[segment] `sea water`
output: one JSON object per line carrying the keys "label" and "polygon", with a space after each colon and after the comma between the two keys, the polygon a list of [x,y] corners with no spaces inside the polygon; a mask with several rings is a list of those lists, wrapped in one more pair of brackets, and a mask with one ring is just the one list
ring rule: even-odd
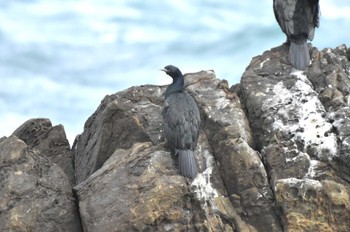
{"label": "sea water", "polygon": [[[275,20],[272,8],[272,0],[248,0],[244,1],[224,0],[93,0],[0,0],[0,136],[8,136],[27,119],[41,117],[50,118],[53,124],[63,124],[71,144],[76,135],[82,132],[84,123],[95,110],[105,95],[115,93],[130,86],[148,84],[163,85],[171,82],[171,78],[158,70],[169,64],[177,65],[184,73],[213,69],[219,78],[228,80],[230,85],[238,83],[243,72],[253,57],[284,42],[285,37]],[[321,24],[316,33],[313,45],[321,49],[345,44],[350,45],[350,2],[342,0],[321,0]]]}

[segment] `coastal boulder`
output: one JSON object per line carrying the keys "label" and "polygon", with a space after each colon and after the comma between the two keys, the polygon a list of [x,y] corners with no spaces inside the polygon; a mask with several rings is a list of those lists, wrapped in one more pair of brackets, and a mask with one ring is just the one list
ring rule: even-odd
{"label": "coastal boulder", "polygon": [[272,231],[282,231],[274,209],[272,192],[269,188],[268,178],[259,155],[254,149],[254,139],[247,119],[236,94],[229,90],[227,82],[216,78],[214,71],[202,71],[185,75],[186,90],[195,98],[201,111],[202,125],[198,144],[195,154],[199,167],[199,175],[192,181],[180,176],[177,166],[177,158],[171,154],[163,136],[161,114],[166,86],[137,86],[105,97],[96,111],[87,121],[83,133],[76,139],[75,155],[78,185],[74,188],[77,193],[82,223],[85,231],[192,231],[258,231],[260,227]]}
{"label": "coastal boulder", "polygon": [[344,45],[333,49],[326,49],[319,51],[315,48],[311,49],[312,62],[309,68],[304,72],[293,69],[286,60],[287,47],[284,45],[265,52],[254,58],[244,73],[241,80],[240,91],[254,136],[257,147],[257,151],[261,153],[276,203],[284,230],[289,231],[350,231],[350,217],[349,152],[348,145],[350,130],[349,112],[350,74],[349,51]]}
{"label": "coastal boulder", "polygon": [[82,231],[78,213],[72,190],[71,185],[66,175],[60,167],[41,154],[39,151],[29,146],[23,141],[13,135],[7,138],[3,137],[0,142],[0,231],[78,231]]}
{"label": "coastal boulder", "polygon": [[65,173],[69,179],[72,186],[75,184],[75,175],[73,158],[73,153],[71,149],[65,133],[64,127],[61,125],[52,126],[51,120],[44,118],[35,118],[27,121],[14,131],[13,134],[23,141],[32,148],[37,149],[40,153],[48,158],[53,162],[62,168]]}
{"label": "coastal boulder", "polygon": [[318,50],[310,47],[311,62],[307,70],[301,71],[292,68],[288,61],[288,46],[282,45],[253,58],[243,74],[240,83],[229,88],[227,81],[216,78],[215,73],[211,70],[185,74],[185,87],[187,92],[193,96],[199,107],[202,121],[197,148],[194,152],[200,173],[192,181],[180,175],[176,157],[171,153],[163,135],[162,120],[162,111],[166,86],[145,85],[132,87],[114,94],[107,95],[85,124],[83,133],[77,136],[71,150],[65,136],[63,126],[52,126],[48,119],[31,119],[18,128],[11,137],[0,137],[0,231],[177,231],[267,231],[350,231],[350,50],[344,45],[331,49]]}

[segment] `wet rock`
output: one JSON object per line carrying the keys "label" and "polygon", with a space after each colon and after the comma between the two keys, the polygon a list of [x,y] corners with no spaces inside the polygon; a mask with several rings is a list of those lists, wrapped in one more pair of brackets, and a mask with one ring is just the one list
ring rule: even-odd
{"label": "wet rock", "polygon": [[11,136],[8,138],[4,138],[0,142],[0,231],[82,231],[78,214],[71,186],[67,177],[61,168],[46,157],[41,155],[39,151],[30,147],[24,142],[15,136]]}

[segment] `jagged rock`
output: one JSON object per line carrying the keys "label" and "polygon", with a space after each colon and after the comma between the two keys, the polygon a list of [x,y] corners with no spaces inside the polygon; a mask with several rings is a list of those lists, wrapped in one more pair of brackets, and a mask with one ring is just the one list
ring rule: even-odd
{"label": "jagged rock", "polygon": [[81,229],[75,210],[71,188],[62,169],[49,160],[56,162],[70,175],[75,168],[64,166],[75,161],[76,186],[74,188],[79,201],[79,209],[84,231],[284,231],[350,231],[350,102],[350,50],[343,45],[335,49],[311,50],[312,62],[306,71],[299,71],[292,68],[286,58],[289,49],[283,45],[254,58],[242,76],[241,83],[228,88],[227,81],[216,79],[214,71],[204,71],[185,75],[186,90],[196,99],[201,112],[202,122],[198,145],[195,154],[199,167],[199,175],[192,181],[180,176],[177,166],[177,159],[170,153],[163,136],[161,114],[166,86],[137,86],[105,97],[96,111],[85,123],[84,132],[77,137],[73,146],[74,160],[70,156],[62,126],[53,127],[49,121],[44,119],[30,120],[14,132],[22,141],[13,136],[0,138],[0,231],[77,231]]}
{"label": "jagged rock", "polygon": [[[78,137],[75,145],[77,178],[79,184],[75,188],[77,192],[84,231],[137,231],[141,230],[156,231],[191,231],[195,230],[222,231],[257,231],[261,228],[272,231],[281,231],[274,209],[274,204],[266,173],[258,154],[253,149],[254,141],[247,119],[236,94],[228,90],[227,82],[216,79],[213,71],[203,71],[198,73],[185,75],[185,85],[198,103],[203,120],[198,146],[195,153],[199,166],[200,174],[190,184],[180,175],[176,166],[176,158],[172,157],[166,145],[162,132],[162,122],[161,111],[163,106],[165,86],[148,86],[134,87],[105,98],[94,114],[87,121],[83,134]],[[241,210],[234,210],[232,203],[236,203]]]}
{"label": "jagged rock", "polygon": [[19,128],[17,128],[13,134],[26,143],[27,145],[40,151],[41,155],[45,155],[47,157],[56,164],[60,166],[66,174],[70,181],[71,185],[75,185],[75,177],[73,159],[74,157],[72,152],[63,127],[62,125],[52,126],[50,119],[40,118],[35,119],[31,119],[22,124]]}
{"label": "jagged rock", "polygon": [[241,106],[240,101],[236,94],[228,90],[227,82],[216,79],[211,79],[207,77],[203,71],[196,74],[192,74],[193,78],[197,77],[199,81],[187,87],[194,95],[202,112],[203,122],[203,127],[213,151],[215,159],[219,166],[219,174],[217,178],[222,179],[226,187],[227,192],[235,206],[237,211],[246,221],[252,231],[254,226],[254,228],[261,231],[280,231],[281,229],[279,222],[274,209],[273,195],[268,182],[268,178],[262,162],[258,153],[254,150],[255,144],[250,126],[245,114]]}
{"label": "jagged rock", "polygon": [[71,186],[67,177],[60,167],[41,154],[39,151],[30,147],[23,141],[12,135],[8,138],[1,139],[0,144],[0,231],[78,231],[82,231],[80,222]]}
{"label": "jagged rock", "polygon": [[270,178],[270,184],[275,196],[277,206],[282,210],[280,216],[284,230],[289,231],[350,231],[349,174],[349,163],[348,137],[350,133],[350,122],[346,117],[349,113],[350,64],[347,55],[349,51],[344,45],[334,49],[326,49],[320,52],[315,47],[312,51],[312,63],[308,70],[303,72],[292,69],[290,65],[285,62],[286,52],[285,45],[266,52],[262,55],[254,58],[242,77],[240,89],[243,100],[254,135],[257,148],[261,153],[265,163],[267,173]]}
{"label": "jagged rock", "polygon": [[150,143],[136,143],[129,149],[117,149],[101,168],[86,180],[76,187],[79,197],[80,210],[83,223],[84,231],[143,231],[152,227],[156,222],[164,227],[172,228],[184,222],[189,224],[191,220],[191,209],[185,205],[190,204],[191,200],[190,196],[185,196],[187,189],[186,184],[181,177],[175,175],[175,169],[172,167],[171,156],[159,146],[154,146]]}
{"label": "jagged rock", "polygon": [[161,104],[161,89],[153,86],[145,86],[141,88],[137,87],[133,87],[127,90],[122,91],[117,94],[105,97],[96,111],[86,122],[84,128],[84,132],[77,139],[73,148],[75,151],[75,158],[76,180],[77,184],[81,183],[102,166],[107,159],[112,155],[117,148],[128,149],[136,142],[149,142],[158,143],[163,136],[160,132],[162,127]]}

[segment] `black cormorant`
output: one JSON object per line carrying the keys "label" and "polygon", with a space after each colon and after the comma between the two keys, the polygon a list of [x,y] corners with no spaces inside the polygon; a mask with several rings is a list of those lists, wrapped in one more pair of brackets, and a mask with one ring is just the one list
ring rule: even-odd
{"label": "black cormorant", "polygon": [[314,35],[315,31],[315,27],[319,27],[319,0],[273,0],[273,6],[274,12],[276,19],[280,26],[282,30],[287,36],[287,41],[290,45],[288,58],[292,65],[294,67],[300,70],[305,70],[310,62],[310,56],[307,44],[307,40],[313,40]]}
{"label": "black cormorant", "polygon": [[160,69],[173,78],[173,82],[167,87],[165,94],[165,100],[164,107],[162,112],[164,133],[170,147],[178,157],[179,168],[181,175],[192,179],[196,177],[197,173],[197,164],[193,152],[196,148],[199,134],[200,122],[200,115],[198,107],[191,95],[184,91],[184,78],[180,70],[176,67],[172,65],[168,65],[164,69]]}

